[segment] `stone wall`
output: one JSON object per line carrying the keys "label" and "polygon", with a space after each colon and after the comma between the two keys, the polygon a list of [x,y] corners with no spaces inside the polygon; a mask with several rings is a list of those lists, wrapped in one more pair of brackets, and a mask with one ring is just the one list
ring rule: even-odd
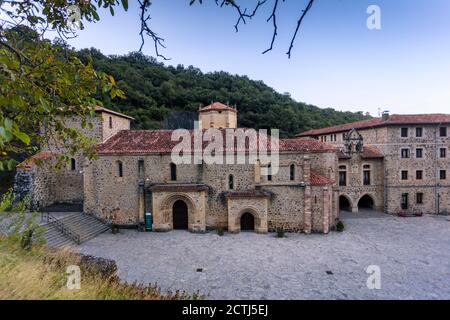
{"label": "stone wall", "polygon": [[[344,196],[349,200],[351,207],[351,211],[358,212],[358,203],[363,196],[368,195],[374,200],[374,209],[381,211],[384,211],[384,164],[383,159],[362,159],[359,154],[353,154],[351,159],[341,159],[339,162],[339,167],[345,166],[347,175],[347,186],[339,186],[339,196]],[[363,180],[363,173],[365,165],[370,166],[370,185],[364,185]]]}
{"label": "stone wall", "polygon": [[111,114],[106,112],[102,112],[101,114],[102,120],[102,140],[103,142],[107,140],[111,137],[118,133],[119,131],[126,130],[130,130],[130,119]]}
{"label": "stone wall", "polygon": [[[143,220],[139,212],[139,182],[145,183],[147,212],[150,204],[154,215],[161,217],[161,195],[152,194],[151,185],[162,184],[169,186],[173,184],[196,184],[201,183],[206,185],[210,188],[204,193],[205,205],[205,227],[210,228],[223,227],[230,228],[230,201],[226,197],[227,193],[231,191],[235,192],[261,190],[271,194],[264,210],[259,212],[267,212],[267,226],[260,226],[259,232],[269,229],[283,228],[294,231],[302,231],[304,227],[303,220],[306,206],[305,197],[305,190],[309,182],[309,175],[311,163],[321,163],[317,171],[323,173],[334,172],[328,166],[336,162],[336,154],[322,153],[324,161],[320,161],[320,154],[314,155],[314,160],[310,161],[304,154],[288,154],[280,154],[280,170],[269,182],[266,176],[258,177],[256,164],[238,165],[189,164],[177,165],[177,181],[171,181],[170,167],[171,159],[170,155],[165,154],[155,155],[128,155],[124,156],[116,155],[100,156],[98,160],[89,163],[86,169],[84,182],[85,198],[84,206],[85,212],[97,215],[103,219],[126,225],[135,225]],[[335,207],[332,194],[318,193],[319,201],[330,203],[327,208],[327,219],[334,214]],[[139,178],[138,164],[140,160],[144,162],[144,169],[143,177]],[[290,180],[290,164],[295,164],[295,181]],[[313,215],[319,215],[318,220],[322,222],[324,213],[322,206],[321,209],[314,211]],[[161,229],[170,228],[166,219],[159,221]],[[233,190],[229,190],[229,175],[233,175],[234,186]],[[123,177],[118,176],[118,162],[122,163]],[[317,231],[324,230],[323,225],[319,223],[313,226]],[[177,195],[193,198],[194,194],[182,193]],[[254,205],[261,204],[260,199],[251,199]],[[240,201],[236,200],[231,202],[231,208]],[[311,211],[311,200],[307,206]],[[164,196],[170,196],[170,192]]]}
{"label": "stone wall", "polygon": [[210,111],[206,112],[199,112],[199,129],[218,128],[237,128],[237,113],[232,111]]}

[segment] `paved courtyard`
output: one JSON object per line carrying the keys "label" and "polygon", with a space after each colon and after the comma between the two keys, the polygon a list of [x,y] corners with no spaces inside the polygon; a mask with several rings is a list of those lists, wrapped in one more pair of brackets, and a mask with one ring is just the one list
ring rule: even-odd
{"label": "paved courtyard", "polygon": [[[198,291],[212,299],[450,299],[450,217],[434,216],[407,218],[394,217],[374,212],[365,212],[357,214],[345,213],[341,216],[347,229],[342,233],[333,232],[328,235],[287,234],[286,238],[276,238],[274,234],[263,235],[244,233],[232,235],[227,233],[221,237],[215,233],[193,234],[183,231],[174,231],[167,233],[141,233],[130,230],[123,230],[117,235],[106,233],[77,247],[82,252],[112,259],[117,262],[120,276],[124,281],[148,283],[156,283],[164,290],[185,290],[189,292]],[[366,283],[369,276],[365,269],[371,265],[378,265],[381,271],[381,290],[369,290]],[[203,271],[197,272],[200,267]]]}

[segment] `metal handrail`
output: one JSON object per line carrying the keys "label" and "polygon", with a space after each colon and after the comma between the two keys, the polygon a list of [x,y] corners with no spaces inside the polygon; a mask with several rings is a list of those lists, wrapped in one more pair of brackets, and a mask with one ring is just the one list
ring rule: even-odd
{"label": "metal handrail", "polygon": [[80,236],[76,233],[64,225],[65,224],[49,213],[47,213],[47,221],[52,224],[56,226],[61,232],[69,237],[79,245],[80,243]]}

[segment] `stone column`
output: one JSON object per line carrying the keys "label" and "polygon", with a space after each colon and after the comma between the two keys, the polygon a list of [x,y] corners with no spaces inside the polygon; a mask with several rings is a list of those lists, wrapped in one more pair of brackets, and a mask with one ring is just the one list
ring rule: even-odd
{"label": "stone column", "polygon": [[308,234],[311,233],[312,225],[311,199],[311,190],[310,177],[311,165],[309,156],[305,156],[303,164],[303,180],[306,185],[304,195],[304,215],[303,228],[304,232]]}
{"label": "stone column", "polygon": [[228,232],[233,233],[237,233],[240,231],[240,227],[237,223],[237,218],[234,212],[231,207],[231,201],[233,201],[229,199],[227,200],[228,226]]}
{"label": "stone column", "polygon": [[330,203],[328,187],[325,187],[323,190],[323,224],[322,229],[323,227],[323,233],[327,234],[329,231],[329,220],[330,214],[329,216],[330,210]]}
{"label": "stone column", "polygon": [[137,224],[139,224],[144,223],[145,207],[145,201],[144,182],[142,181],[140,182],[139,183],[139,196],[138,194],[139,200],[139,210],[137,220]]}

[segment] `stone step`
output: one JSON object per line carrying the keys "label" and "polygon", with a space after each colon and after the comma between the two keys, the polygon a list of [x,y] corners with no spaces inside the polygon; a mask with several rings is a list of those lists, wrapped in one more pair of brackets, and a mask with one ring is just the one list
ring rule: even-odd
{"label": "stone step", "polygon": [[[93,238],[98,235],[105,232],[111,228],[100,220],[92,216],[81,213],[75,213],[58,219],[58,224],[62,224],[64,228],[71,231],[72,233],[77,235],[81,243]],[[43,235],[47,240],[49,246],[60,247],[73,244],[76,242],[70,237],[62,233],[59,226],[52,222],[46,225],[46,229]]]}
{"label": "stone step", "polygon": [[101,230],[99,230],[88,235],[84,235],[84,236],[80,238],[80,243],[86,242],[87,241],[98,236],[99,235],[108,231],[109,229],[108,227],[107,229]]}
{"label": "stone step", "polygon": [[45,230],[42,235],[42,236],[46,241],[46,245],[53,248],[58,248],[60,249],[74,244],[74,241],[69,237],[61,232],[57,227],[52,224],[48,224],[44,226]]}

